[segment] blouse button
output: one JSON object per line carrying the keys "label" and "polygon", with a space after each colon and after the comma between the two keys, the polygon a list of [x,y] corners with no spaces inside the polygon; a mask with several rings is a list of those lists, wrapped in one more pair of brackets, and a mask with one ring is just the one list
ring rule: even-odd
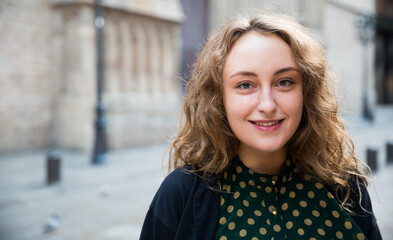
{"label": "blouse button", "polygon": [[275,217],[277,215],[277,211],[275,210],[273,210],[272,213]]}
{"label": "blouse button", "polygon": [[276,181],[272,180],[273,187],[274,186],[276,185]]}

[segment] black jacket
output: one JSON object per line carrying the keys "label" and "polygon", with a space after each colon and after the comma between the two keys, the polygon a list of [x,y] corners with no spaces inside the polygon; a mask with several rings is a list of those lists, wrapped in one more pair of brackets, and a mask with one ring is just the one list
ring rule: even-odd
{"label": "black jacket", "polygon": [[[161,185],[151,204],[144,222],[140,238],[142,240],[167,240],[171,239],[182,240],[214,240],[219,217],[220,205],[219,207],[220,194],[207,187],[205,182],[202,178],[195,174],[186,173],[181,167],[168,175]],[[350,198],[355,205],[352,208],[353,212],[357,213],[356,216],[351,216],[369,240],[378,240],[382,239],[377,223],[372,211],[371,201],[365,186],[361,183],[362,201],[363,208],[359,206],[358,202],[359,196],[355,191],[351,191]],[[210,183],[213,186],[217,184],[213,179]],[[328,188],[331,193],[337,197],[334,191]]]}

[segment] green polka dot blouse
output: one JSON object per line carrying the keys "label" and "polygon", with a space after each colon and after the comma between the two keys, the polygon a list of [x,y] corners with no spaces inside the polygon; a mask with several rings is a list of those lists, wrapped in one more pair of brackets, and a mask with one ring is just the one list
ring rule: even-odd
{"label": "green polka dot blouse", "polygon": [[242,163],[238,157],[234,160],[234,165],[225,172],[221,180],[222,192],[221,192],[219,224],[216,233],[216,240],[245,239],[251,240],[274,239],[278,240],[285,239],[366,239],[361,230],[328,190],[319,182],[308,175],[302,177],[298,176],[291,160],[287,159],[283,165],[281,173],[275,176],[253,172]]}

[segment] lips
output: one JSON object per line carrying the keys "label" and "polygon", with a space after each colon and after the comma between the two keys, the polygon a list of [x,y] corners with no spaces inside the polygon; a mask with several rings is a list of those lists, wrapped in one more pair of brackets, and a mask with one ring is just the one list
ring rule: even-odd
{"label": "lips", "polygon": [[261,131],[266,132],[274,132],[280,128],[284,119],[280,119],[282,120],[267,120],[253,121],[249,121],[254,127]]}
{"label": "lips", "polygon": [[266,122],[252,122],[255,124],[259,126],[269,127],[277,124],[281,122],[279,121],[283,121],[281,120],[276,120],[278,121]]}
{"label": "lips", "polygon": [[281,120],[265,121],[249,121],[252,123],[256,125],[266,127],[270,127],[280,123],[284,120],[282,118]]}

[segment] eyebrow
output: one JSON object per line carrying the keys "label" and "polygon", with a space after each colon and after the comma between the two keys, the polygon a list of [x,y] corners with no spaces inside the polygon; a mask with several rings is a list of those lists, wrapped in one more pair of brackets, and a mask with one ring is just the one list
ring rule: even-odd
{"label": "eyebrow", "polygon": [[300,73],[300,72],[297,68],[291,67],[286,67],[288,68],[284,68],[276,71],[274,74],[275,75],[285,72],[290,71],[296,71]]}
{"label": "eyebrow", "polygon": [[[237,72],[231,75],[229,78],[231,78],[238,75],[246,76],[250,76],[257,77],[257,74],[253,72],[245,71],[241,71]],[[276,75],[284,72],[291,71],[296,71],[300,73],[300,72],[297,68],[291,67],[288,67],[280,69],[275,72],[274,71],[274,75]]]}
{"label": "eyebrow", "polygon": [[257,77],[257,74],[256,74],[252,72],[244,71],[241,71],[237,72],[233,74],[228,78],[230,78],[234,77],[238,75],[247,76],[252,76]]}

